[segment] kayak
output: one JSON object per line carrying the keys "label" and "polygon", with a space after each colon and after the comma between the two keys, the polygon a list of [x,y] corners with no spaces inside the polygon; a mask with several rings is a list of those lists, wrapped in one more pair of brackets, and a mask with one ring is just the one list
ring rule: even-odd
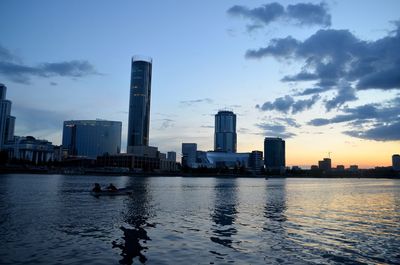
{"label": "kayak", "polygon": [[97,197],[98,196],[110,196],[127,195],[131,195],[133,190],[125,188],[122,188],[114,191],[108,190],[103,190],[99,192],[97,192],[91,191],[90,194]]}

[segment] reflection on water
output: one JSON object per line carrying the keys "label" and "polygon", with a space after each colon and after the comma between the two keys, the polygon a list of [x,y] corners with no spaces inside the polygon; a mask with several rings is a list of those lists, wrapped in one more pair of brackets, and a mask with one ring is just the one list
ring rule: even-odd
{"label": "reflection on water", "polygon": [[147,234],[146,227],[155,227],[147,222],[150,216],[151,206],[149,202],[148,185],[149,178],[137,178],[135,182],[129,182],[128,185],[133,188],[133,193],[126,201],[126,212],[123,213],[123,220],[130,226],[128,227],[121,226],[120,228],[124,234],[122,238],[125,243],[119,243],[116,241],[112,242],[114,248],[118,248],[122,250],[120,264],[132,264],[135,257],[139,257],[140,263],[144,263],[148,260],[142,252],[147,248],[141,245],[141,243],[145,244],[147,240],[151,240]]}
{"label": "reflection on water", "polygon": [[237,213],[236,207],[237,199],[237,192],[236,179],[215,179],[215,206],[214,211],[212,214],[212,219],[215,224],[213,231],[215,236],[210,237],[211,241],[222,245],[226,247],[232,248],[232,241],[231,236],[237,233],[236,227],[234,225],[235,220],[235,216]]}
{"label": "reflection on water", "polygon": [[[0,175],[0,265],[44,264],[206,264],[400,264],[400,180],[374,179],[268,179],[185,178],[173,177],[143,178],[130,177],[31,175]],[[104,186],[112,182],[118,187],[132,186],[134,190],[133,196],[93,197],[89,192],[95,181]]]}

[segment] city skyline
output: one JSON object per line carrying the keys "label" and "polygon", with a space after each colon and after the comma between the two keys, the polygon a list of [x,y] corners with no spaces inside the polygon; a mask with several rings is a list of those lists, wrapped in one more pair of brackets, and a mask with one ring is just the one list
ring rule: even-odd
{"label": "city skyline", "polygon": [[[399,66],[389,59],[399,46],[399,17],[395,12],[400,6],[398,2],[388,1],[380,5],[378,1],[366,4],[326,1],[324,5],[317,1],[311,1],[321,15],[311,22],[292,10],[301,9],[301,2],[283,1],[275,4],[284,8],[271,19],[254,11],[274,2],[256,1],[250,4],[224,1],[214,4],[209,16],[211,22],[200,24],[201,18],[184,12],[197,8],[204,11],[208,8],[197,3],[193,8],[189,4],[173,5],[188,23],[182,23],[163,12],[172,8],[161,2],[156,9],[151,9],[151,4],[123,4],[111,6],[120,12],[120,22],[106,23],[99,16],[110,6],[103,4],[94,10],[93,23],[85,19],[67,24],[66,19],[75,7],[78,13],[86,12],[91,4],[63,3],[57,5],[44,1],[42,5],[23,4],[5,1],[0,4],[6,14],[1,20],[12,21],[13,27],[0,26],[5,37],[0,44],[0,81],[8,87],[7,98],[13,102],[12,116],[17,116],[15,135],[31,135],[61,144],[63,120],[102,118],[123,121],[122,148],[126,147],[129,92],[129,60],[133,54],[147,54],[154,58],[150,139],[150,145],[159,146],[162,151],[180,151],[181,142],[197,142],[200,150],[213,150],[213,116],[219,109],[232,108],[237,115],[237,151],[263,150],[263,137],[283,137],[286,142],[287,165],[311,166],[331,151],[333,164],[357,164],[361,167],[390,166],[392,154],[399,153],[398,115],[400,107],[398,80],[388,78],[385,84],[379,83],[379,77],[336,71],[338,67],[350,63],[343,54],[333,48],[327,51],[317,50],[314,45],[330,39],[344,39],[345,49],[359,60],[353,69],[360,71],[367,58],[361,51],[370,47],[376,50],[387,42],[392,42],[387,51],[389,55],[377,63],[387,65],[386,77],[390,77],[390,72],[399,73]],[[331,71],[339,77],[326,76],[323,71],[300,61],[316,55],[323,57],[324,52],[344,57],[330,65]],[[135,26],[115,27],[129,18],[139,22],[145,16],[160,16],[160,20],[154,20],[144,29]],[[55,22],[66,35],[64,42],[45,36],[46,30],[54,31],[47,22]],[[98,44],[103,33],[109,33],[114,43],[129,42],[130,34],[137,36],[132,47],[122,44]],[[138,17],[129,17],[124,7],[139,9]],[[201,36],[185,35],[191,27],[205,33]],[[356,7],[361,10],[353,21],[348,11]],[[60,20],[56,19],[63,6],[65,11]],[[215,24],[211,31],[204,31],[211,23]],[[158,29],[163,21],[168,30]],[[32,23],[41,14],[49,15]],[[82,30],[71,31],[78,25],[82,25]],[[311,69],[315,72],[302,72],[298,69]],[[204,38],[217,40],[200,42]],[[322,67],[324,62],[312,62]],[[354,47],[360,49],[359,53],[354,53]],[[335,87],[327,83],[337,81]],[[103,26],[100,31],[96,22]],[[79,41],[67,40],[74,37]]]}

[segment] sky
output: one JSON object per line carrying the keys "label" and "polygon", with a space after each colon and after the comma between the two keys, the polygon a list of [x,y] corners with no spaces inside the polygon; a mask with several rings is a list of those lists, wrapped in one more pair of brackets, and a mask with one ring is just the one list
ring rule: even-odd
{"label": "sky", "polygon": [[218,110],[233,110],[237,115],[238,152],[263,150],[263,137],[281,137],[286,140],[286,165],[308,167],[330,154],[333,165],[358,165],[364,168],[391,165],[391,154],[400,153],[400,51],[400,0],[275,1],[190,1],[176,0],[120,1],[94,0],[44,1],[2,0],[0,4],[1,15],[0,20],[0,82],[7,86],[7,98],[12,101],[12,115],[16,116],[16,135],[29,135],[61,144],[63,121],[77,119],[102,119],[123,121],[122,148],[126,149],[131,59],[133,55],[151,56],[153,60],[150,133],[150,145],[157,146],[161,152],[175,151],[180,155],[182,142],[196,142],[200,150],[213,150],[214,116]]}

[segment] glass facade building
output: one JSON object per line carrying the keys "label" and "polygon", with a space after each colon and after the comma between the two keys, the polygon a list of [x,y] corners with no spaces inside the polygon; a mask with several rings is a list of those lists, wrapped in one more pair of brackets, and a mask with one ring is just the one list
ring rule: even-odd
{"label": "glass facade building", "polygon": [[219,152],[236,152],[237,148],[236,120],[236,115],[231,111],[219,111],[215,116],[215,124],[214,147],[214,151]]}
{"label": "glass facade building", "polygon": [[266,137],[264,141],[264,164],[266,168],[271,169],[280,169],[285,167],[285,141],[280,138],[272,138]]}
{"label": "glass facade building", "polygon": [[12,103],[10,100],[6,100],[6,94],[7,88],[4,84],[0,84],[0,150],[4,149],[4,145],[8,143],[9,141],[13,141],[14,136],[15,118],[16,117],[11,116],[11,109]]}
{"label": "glass facade building", "polygon": [[132,58],[131,73],[130,94],[129,113],[128,124],[127,147],[128,153],[130,149],[129,146],[148,146],[149,142],[150,105],[151,91],[152,65],[152,59],[135,56]]}
{"label": "glass facade building", "polygon": [[63,147],[68,149],[68,154],[72,156],[82,156],[91,158],[95,158],[100,155],[109,154],[111,155],[120,153],[121,147],[121,138],[122,122],[117,121],[95,120],[72,120],[70,121],[64,121],[63,132],[63,138],[62,143]]}

